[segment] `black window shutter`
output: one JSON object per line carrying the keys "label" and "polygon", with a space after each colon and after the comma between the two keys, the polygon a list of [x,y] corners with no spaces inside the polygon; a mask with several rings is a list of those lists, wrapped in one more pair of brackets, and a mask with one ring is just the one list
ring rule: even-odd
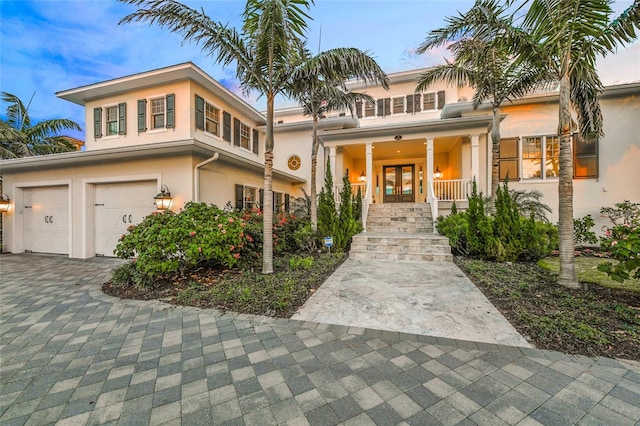
{"label": "black window shutter", "polygon": [[196,129],[204,130],[205,126],[204,109],[204,99],[196,94],[195,97],[195,101],[196,123]]}
{"label": "black window shutter", "polygon": [[231,116],[227,111],[223,112],[223,140],[230,142],[231,142]]}
{"label": "black window shutter", "polygon": [[119,123],[118,128],[118,132],[121,136],[122,135],[126,134],[126,103],[120,103],[118,106]]}
{"label": "black window shutter", "polygon": [[147,130],[146,123],[146,107],[147,101],[144,99],[140,100],[138,100],[138,131],[140,132],[144,132]]}
{"label": "black window shutter", "polygon": [[384,112],[384,99],[378,99],[377,102],[377,116],[381,116],[385,115]]}
{"label": "black window shutter", "polygon": [[391,98],[385,98],[384,101],[384,115],[387,116],[391,114]]}
{"label": "black window shutter", "polygon": [[413,95],[407,95],[406,98],[407,108],[406,112],[408,113],[412,113],[414,112],[413,107],[413,102],[414,98]]}
{"label": "black window shutter", "polygon": [[236,183],[235,187],[236,201],[236,209],[243,210],[244,208],[243,202],[244,200],[244,189],[243,185],[237,185]]}
{"label": "black window shutter", "polygon": [[414,112],[419,112],[422,110],[421,107],[421,94],[415,94],[414,97]]}
{"label": "black window shutter", "polygon": [[256,154],[260,153],[259,152],[259,134],[258,130],[254,129],[253,130],[253,152]]}
{"label": "black window shutter", "polygon": [[445,104],[445,91],[438,91],[437,94],[437,109],[443,109],[443,108]]}
{"label": "black window shutter", "polygon": [[290,195],[288,194],[284,194],[284,206],[285,212],[287,212],[288,213],[290,209]]}
{"label": "black window shutter", "polygon": [[98,108],[94,108],[94,138],[98,138],[102,137],[102,108],[100,107],[96,107]]}
{"label": "black window shutter", "polygon": [[175,128],[175,94],[170,94],[166,96],[166,128]]}
{"label": "black window shutter", "polygon": [[234,145],[236,146],[240,146],[240,120],[236,118],[234,118]]}
{"label": "black window shutter", "polygon": [[262,189],[259,190],[260,209],[264,210],[264,190]]}
{"label": "black window shutter", "polygon": [[362,108],[363,102],[361,101],[356,101],[355,105],[356,113],[356,114],[358,118],[362,118],[363,117]]}

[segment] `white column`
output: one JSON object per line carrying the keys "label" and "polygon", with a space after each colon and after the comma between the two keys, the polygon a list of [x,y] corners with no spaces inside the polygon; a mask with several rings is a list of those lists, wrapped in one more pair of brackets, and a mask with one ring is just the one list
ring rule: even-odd
{"label": "white column", "polygon": [[366,186],[365,191],[369,190],[368,199],[371,200],[372,195],[374,191],[373,184],[373,176],[372,153],[372,143],[366,143],[365,148],[366,146]]}
{"label": "white column", "polygon": [[425,183],[425,185],[433,183],[434,163],[434,138],[428,138],[427,141],[426,158],[427,156],[426,173],[427,180]]}
{"label": "white column", "polygon": [[336,171],[336,154],[337,148],[334,146],[330,146],[329,149],[329,162],[332,175],[333,175],[334,183],[335,184],[339,181],[335,179],[339,179],[341,183],[341,180],[342,176],[337,177],[339,176],[338,175]]}
{"label": "white column", "polygon": [[471,135],[471,174],[473,180],[474,178],[480,187],[479,179],[480,175],[480,166],[479,143],[479,135]]}

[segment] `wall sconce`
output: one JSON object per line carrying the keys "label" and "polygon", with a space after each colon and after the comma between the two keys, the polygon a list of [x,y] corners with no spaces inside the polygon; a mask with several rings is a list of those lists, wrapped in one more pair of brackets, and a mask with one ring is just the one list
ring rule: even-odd
{"label": "wall sconce", "polygon": [[436,169],[433,176],[434,176],[435,179],[440,179],[442,176],[442,172],[440,171],[438,166],[436,166]]}
{"label": "wall sconce", "polygon": [[0,193],[0,213],[4,213],[9,211],[11,203],[10,199],[6,194],[2,195]]}
{"label": "wall sconce", "polygon": [[155,202],[158,210],[166,210],[170,208],[172,204],[172,197],[167,186],[162,184],[161,188],[161,192],[154,197]]}
{"label": "wall sconce", "polygon": [[361,174],[359,177],[359,181],[361,182],[365,182],[366,180],[366,176],[363,170]]}

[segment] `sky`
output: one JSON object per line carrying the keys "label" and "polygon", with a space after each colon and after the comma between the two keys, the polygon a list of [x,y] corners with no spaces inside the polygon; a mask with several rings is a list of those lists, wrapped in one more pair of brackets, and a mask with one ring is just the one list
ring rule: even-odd
{"label": "sky", "polygon": [[[32,121],[55,118],[70,118],[85,127],[83,107],[55,97],[56,92],[180,63],[191,61],[232,91],[242,96],[233,67],[220,67],[196,45],[188,42],[183,44],[180,36],[158,27],[139,23],[118,25],[119,19],[135,11],[135,7],[112,0],[0,0],[0,89],[18,96],[26,105],[33,96],[29,109]],[[340,47],[355,47],[368,52],[387,73],[431,66],[443,63],[448,54],[445,48],[419,55],[414,52],[430,31],[443,26],[445,18],[467,10],[473,5],[473,1],[451,0],[316,0],[310,12],[312,19],[307,34],[309,48],[314,51]],[[640,41],[599,62],[600,77],[606,85],[640,80]],[[241,0],[213,0],[199,1],[183,0],[184,4],[204,11],[211,19],[240,28],[241,15],[245,2]],[[265,109],[266,101],[253,92],[244,98],[259,110]],[[613,11],[618,14],[631,5],[630,1],[614,1]],[[296,105],[290,101],[278,99],[276,108]],[[84,139],[84,133],[68,132],[71,136]],[[4,115],[6,105],[1,104],[0,114]]]}

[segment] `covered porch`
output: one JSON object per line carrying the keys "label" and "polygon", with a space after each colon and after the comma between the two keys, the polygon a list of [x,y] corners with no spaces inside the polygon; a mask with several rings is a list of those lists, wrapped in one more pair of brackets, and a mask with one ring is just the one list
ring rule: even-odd
{"label": "covered porch", "polygon": [[368,205],[374,203],[430,203],[434,218],[445,212],[439,212],[439,203],[450,204],[454,201],[466,201],[474,178],[478,184],[478,189],[486,194],[490,189],[490,162],[491,149],[488,134],[491,119],[481,116],[464,118],[432,120],[411,125],[353,129],[339,132],[328,131],[321,135],[325,149],[325,158],[329,163],[334,176],[336,195],[342,188],[342,177],[347,172],[354,195],[359,189],[363,197],[363,214],[365,218]]}

